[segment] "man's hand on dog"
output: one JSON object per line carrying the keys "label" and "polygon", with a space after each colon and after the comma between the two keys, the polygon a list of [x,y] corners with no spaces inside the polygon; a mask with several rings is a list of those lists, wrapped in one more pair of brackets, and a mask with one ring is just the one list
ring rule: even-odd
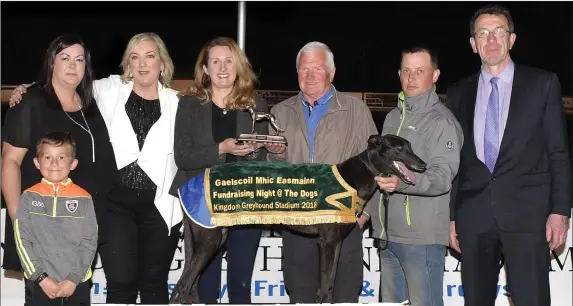
{"label": "man's hand on dog", "polygon": [[390,193],[395,191],[398,187],[400,183],[400,179],[397,176],[393,175],[389,177],[384,177],[376,176],[375,179],[377,182],[380,189]]}
{"label": "man's hand on dog", "polygon": [[357,222],[361,229],[363,229],[365,224],[368,222],[369,218],[369,217],[366,213],[362,213],[358,219],[357,218]]}

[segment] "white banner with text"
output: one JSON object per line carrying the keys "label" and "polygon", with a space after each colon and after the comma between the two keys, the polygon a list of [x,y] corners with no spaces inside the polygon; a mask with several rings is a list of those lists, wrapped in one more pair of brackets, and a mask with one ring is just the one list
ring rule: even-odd
{"label": "white banner with text", "polygon": [[[282,241],[279,235],[270,230],[264,232],[260,242],[252,280],[252,303],[288,303],[289,299],[285,289],[282,273],[281,255]],[[565,306],[573,305],[572,300],[572,273],[573,269],[572,260],[572,232],[570,228],[568,235],[566,247],[558,252],[553,252],[551,264],[548,268],[550,275],[552,305]],[[378,303],[379,291],[380,267],[377,249],[373,245],[373,240],[367,230],[364,234],[363,252],[364,280],[359,302],[370,303]],[[447,254],[444,275],[443,296],[446,306],[456,306],[463,305],[463,288],[460,275],[461,268],[458,260]],[[99,260],[93,278],[94,284],[92,288],[92,303],[105,303],[106,289],[106,279]],[[2,298],[24,298],[23,281],[5,278],[2,269],[1,282]],[[173,260],[169,277],[169,291],[173,288],[178,280],[182,271],[184,259],[183,241],[181,240]],[[498,286],[498,298],[495,306],[506,305],[511,305],[508,299],[510,293],[507,288],[505,276],[505,269],[500,268],[500,276]],[[223,264],[222,279],[221,302],[227,304],[226,277],[226,263],[224,259]],[[1,238],[4,243],[4,221],[2,227]],[[5,216],[5,209],[2,209],[2,222]]]}

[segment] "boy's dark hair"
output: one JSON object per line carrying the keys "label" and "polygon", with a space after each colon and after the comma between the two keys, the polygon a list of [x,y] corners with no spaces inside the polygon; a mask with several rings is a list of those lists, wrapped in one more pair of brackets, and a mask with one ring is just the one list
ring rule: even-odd
{"label": "boy's dark hair", "polygon": [[46,144],[58,147],[64,145],[69,145],[71,149],[71,157],[75,159],[76,157],[76,143],[72,136],[70,132],[57,132],[49,131],[37,142],[36,151],[36,157],[38,157],[41,151],[42,145]]}
{"label": "boy's dark hair", "polygon": [[477,11],[473,15],[470,21],[470,35],[472,38],[475,34],[475,23],[479,16],[484,15],[489,15],[506,16],[508,23],[508,29],[510,33],[514,33],[514,23],[512,17],[510,13],[506,8],[499,5],[494,5],[490,4],[482,7]]}
{"label": "boy's dark hair", "polygon": [[402,51],[400,60],[401,62],[405,54],[424,53],[428,53],[430,56],[431,64],[433,68],[434,69],[438,69],[438,57],[436,53],[433,50],[426,46],[415,46],[404,49],[403,51]]}

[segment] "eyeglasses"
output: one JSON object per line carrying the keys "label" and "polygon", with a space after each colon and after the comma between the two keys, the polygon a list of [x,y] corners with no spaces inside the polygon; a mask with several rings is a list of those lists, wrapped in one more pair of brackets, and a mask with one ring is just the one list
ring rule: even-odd
{"label": "eyeglasses", "polygon": [[[507,33],[511,33],[510,31],[506,30],[503,28],[497,28],[491,31],[491,33],[493,33],[496,38],[497,36],[497,38],[505,36]],[[489,37],[490,31],[491,30],[485,29],[481,29],[475,34],[477,38],[484,38]]]}

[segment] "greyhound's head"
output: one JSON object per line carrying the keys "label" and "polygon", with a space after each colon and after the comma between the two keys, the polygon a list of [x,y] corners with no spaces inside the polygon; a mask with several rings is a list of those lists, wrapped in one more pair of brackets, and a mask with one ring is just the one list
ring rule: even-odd
{"label": "greyhound's head", "polygon": [[373,166],[383,175],[389,175],[394,174],[406,183],[412,185],[416,185],[416,178],[410,170],[418,172],[424,172],[427,164],[414,153],[411,147],[410,142],[403,138],[395,135],[388,134],[384,136],[376,135],[370,136],[368,142],[368,157]]}

